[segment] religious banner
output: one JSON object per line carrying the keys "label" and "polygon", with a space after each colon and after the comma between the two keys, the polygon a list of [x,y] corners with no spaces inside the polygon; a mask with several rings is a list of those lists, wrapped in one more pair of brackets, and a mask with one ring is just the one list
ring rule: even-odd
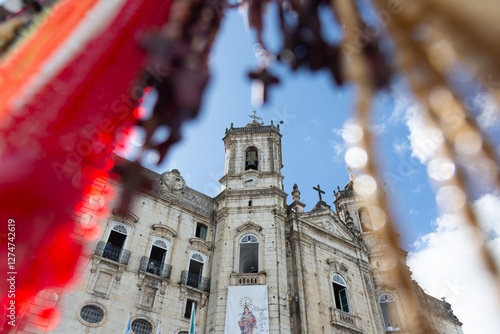
{"label": "religious banner", "polygon": [[269,333],[269,321],[268,294],[266,285],[256,285],[252,286],[229,286],[228,291],[225,328],[224,334],[252,334]]}

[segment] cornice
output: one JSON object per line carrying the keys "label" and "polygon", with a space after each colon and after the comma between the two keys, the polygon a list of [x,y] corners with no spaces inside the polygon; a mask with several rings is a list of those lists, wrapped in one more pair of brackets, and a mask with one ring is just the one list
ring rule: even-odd
{"label": "cornice", "polygon": [[177,236],[177,232],[171,228],[166,225],[162,224],[154,224],[150,227],[152,228],[154,232],[161,231],[163,230],[164,231],[168,233],[174,238]]}

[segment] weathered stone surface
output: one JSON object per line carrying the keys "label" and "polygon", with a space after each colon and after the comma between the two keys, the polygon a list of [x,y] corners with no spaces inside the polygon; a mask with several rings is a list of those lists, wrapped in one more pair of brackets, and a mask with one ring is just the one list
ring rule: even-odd
{"label": "weathered stone surface", "polygon": [[[407,295],[397,286],[390,282],[388,272],[394,260],[406,265],[406,253],[402,250],[394,255],[375,233],[366,229],[359,211],[367,205],[362,199],[354,197],[351,180],[343,189],[335,193],[335,211],[321,199],[308,213],[300,199],[299,187],[294,187],[292,204],[287,205],[283,184],[281,148],[281,135],[274,125],[264,126],[252,121],[247,127],[228,129],[224,138],[226,153],[224,175],[221,180],[221,193],[214,199],[189,188],[178,170],[158,174],[145,168],[140,172],[152,183],[152,188],[138,191],[128,213],[123,216],[112,215],[101,224],[102,233],[95,241],[86,245],[85,255],[76,274],[80,279],[80,288],[53,289],[42,297],[33,299],[30,311],[18,328],[18,333],[42,333],[47,324],[36,313],[45,306],[57,307],[61,316],[60,325],[49,333],[121,333],[130,313],[132,321],[140,319],[149,323],[154,334],[160,322],[162,333],[176,334],[188,330],[189,320],[185,316],[187,301],[196,301],[196,333],[224,333],[228,285],[268,285],[270,333],[385,333],[385,325],[378,299],[385,292],[394,296],[404,334],[410,315],[405,306]],[[421,306],[425,308],[439,333],[462,333],[460,323],[451,310],[450,304],[428,296],[415,284]],[[122,248],[131,252],[128,263],[120,264],[101,253],[94,255],[98,241],[107,242],[111,232],[118,223],[127,234]],[[240,239],[248,233],[258,238],[258,266],[253,273],[240,273]],[[167,248],[162,265],[168,265],[168,273],[149,266],[148,261],[154,241]],[[93,305],[102,309],[105,315],[99,323],[87,323],[79,314],[84,305]],[[332,280],[335,273],[345,282],[348,309],[340,310]],[[245,170],[246,150],[249,146],[257,149],[258,168]],[[185,275],[191,261],[204,261],[199,268],[200,278],[188,282]],[[207,227],[205,241],[195,235],[199,223]],[[123,185],[112,179],[106,186],[115,188],[119,196]]]}

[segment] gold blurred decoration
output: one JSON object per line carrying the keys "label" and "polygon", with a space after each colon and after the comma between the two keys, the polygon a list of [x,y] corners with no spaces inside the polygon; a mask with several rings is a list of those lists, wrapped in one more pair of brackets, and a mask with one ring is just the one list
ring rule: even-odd
{"label": "gold blurred decoration", "polygon": [[[464,160],[481,159],[489,172],[482,177],[490,177],[492,182],[499,186],[498,158],[485,133],[480,129],[474,116],[464,107],[465,103],[446,78],[460,65],[476,76],[477,84],[500,100],[499,84],[492,78],[500,78],[499,68],[500,46],[496,41],[500,32],[500,22],[496,14],[500,13],[500,3],[493,1],[477,2],[462,0],[437,0],[405,1],[373,0],[376,10],[387,13],[396,1],[400,7],[385,21],[387,29],[394,39],[397,59],[397,71],[406,77],[413,93],[420,103],[428,123],[442,132],[444,139],[436,157],[444,166],[446,175],[438,179],[440,186],[436,195],[436,202],[446,210],[459,212],[473,228],[471,236],[481,250],[485,268],[495,276],[498,290],[496,295],[500,298],[499,270],[493,255],[482,241],[478,219],[471,206],[473,187],[467,183],[464,167],[460,162]],[[368,163],[360,172],[380,180],[380,174],[376,162],[377,158],[376,145],[370,129],[370,107],[376,88],[371,80],[369,60],[363,52],[355,52],[344,50],[351,57],[344,62],[347,79],[356,84],[358,90],[357,121],[363,130],[363,136],[359,144],[368,154]],[[331,1],[335,13],[345,25],[345,36],[342,47],[355,45],[358,32],[363,29],[355,3],[350,1]],[[408,290],[410,312],[416,315],[409,326],[418,333],[433,333],[432,325],[419,307],[415,294],[411,292],[412,282],[399,262],[393,278],[398,284]],[[388,245],[395,250],[400,248],[394,225],[388,220],[384,228],[378,230]],[[387,203],[379,186],[371,198],[371,205],[378,210],[387,211]],[[425,29],[425,36],[414,36],[417,29]],[[437,167],[431,164],[432,173]]]}

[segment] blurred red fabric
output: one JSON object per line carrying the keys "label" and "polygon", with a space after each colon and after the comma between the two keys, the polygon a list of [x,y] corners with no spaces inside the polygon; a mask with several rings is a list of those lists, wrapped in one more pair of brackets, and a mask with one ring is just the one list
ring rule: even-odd
{"label": "blurred red fabric", "polygon": [[[138,36],[149,29],[159,27],[167,21],[171,1],[157,0],[128,0],[106,29],[92,39],[73,60],[32,99],[20,112],[8,109],[0,112],[0,118],[9,117],[8,125],[0,129],[0,243],[0,272],[6,276],[8,272],[16,272],[15,308],[20,311],[31,296],[48,287],[64,285],[71,279],[84,242],[94,227],[80,224],[74,217],[91,211],[94,216],[108,212],[102,202],[102,181],[107,179],[112,164],[110,158],[116,138],[133,124],[133,113],[136,103],[132,95],[141,91],[141,86],[137,82],[147,56],[138,43]],[[15,220],[15,269],[8,268],[8,244],[7,223],[9,219]],[[3,277],[0,286],[3,306],[12,300],[8,296],[9,286]],[[30,38],[41,38],[35,29]],[[10,329],[8,317],[4,324],[5,331]],[[33,58],[37,53],[36,42],[33,46]],[[17,313],[17,321],[23,315]],[[63,4],[77,0],[66,0]],[[57,34],[57,26],[52,31]],[[90,195],[98,196],[92,200]],[[55,7],[53,15],[58,13]]]}

